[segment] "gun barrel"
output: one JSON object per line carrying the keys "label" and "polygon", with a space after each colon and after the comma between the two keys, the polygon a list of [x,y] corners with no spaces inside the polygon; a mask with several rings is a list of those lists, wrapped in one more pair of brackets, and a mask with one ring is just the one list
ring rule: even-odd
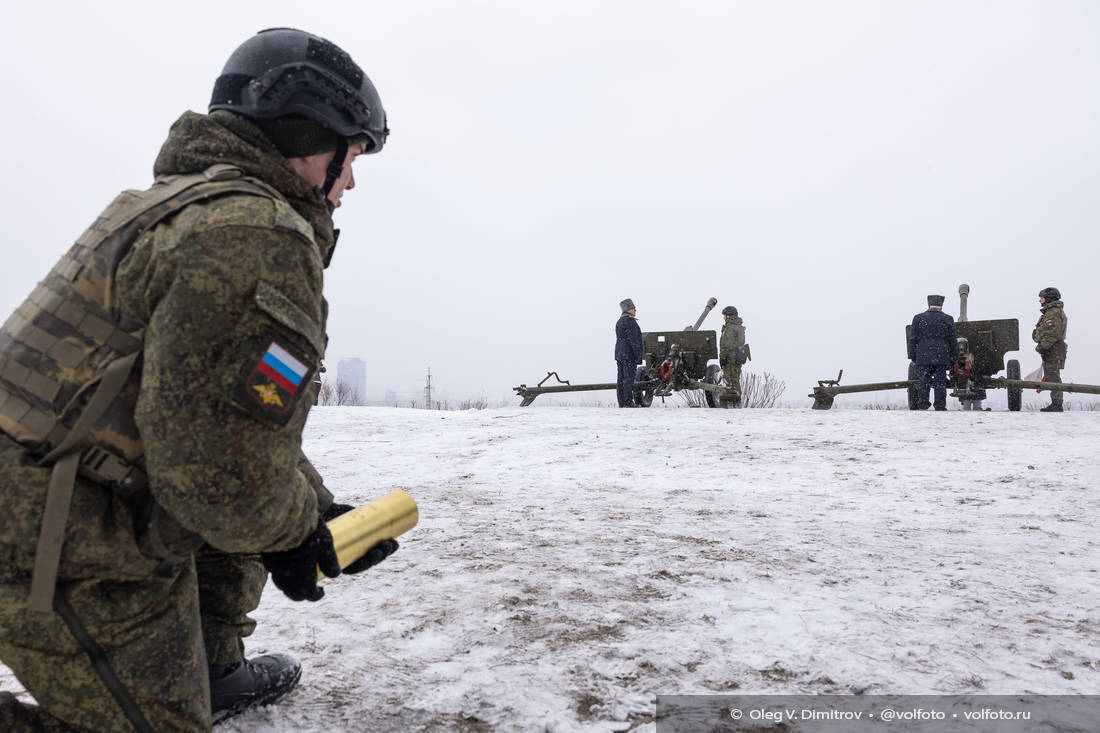
{"label": "gun barrel", "polygon": [[960,299],[959,321],[964,322],[968,320],[967,315],[967,300],[970,289],[969,284],[960,284],[958,291]]}
{"label": "gun barrel", "polygon": [[717,304],[717,298],[711,297],[707,302],[703,311],[697,320],[691,328],[686,330],[698,331],[701,325],[709,313]]}
{"label": "gun barrel", "polygon": [[[327,525],[332,535],[340,566],[344,568],[360,558],[375,545],[384,540],[395,538],[414,527],[419,519],[418,507],[412,497],[404,491],[397,490],[328,521]],[[318,569],[318,581],[326,577]]]}

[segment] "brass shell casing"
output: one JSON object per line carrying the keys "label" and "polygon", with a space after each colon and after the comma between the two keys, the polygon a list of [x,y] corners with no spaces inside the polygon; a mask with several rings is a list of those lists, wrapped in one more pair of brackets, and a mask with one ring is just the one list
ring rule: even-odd
{"label": "brass shell casing", "polygon": [[[346,567],[360,558],[375,545],[384,540],[395,538],[414,527],[419,519],[418,507],[412,497],[404,491],[396,490],[387,495],[345,513],[326,523],[331,533],[341,569]],[[318,570],[318,580],[327,577]]]}

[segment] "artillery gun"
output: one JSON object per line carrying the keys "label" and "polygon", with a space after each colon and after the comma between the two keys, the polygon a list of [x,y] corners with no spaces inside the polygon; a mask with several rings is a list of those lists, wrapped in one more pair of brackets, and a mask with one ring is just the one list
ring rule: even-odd
{"label": "artillery gun", "polygon": [[[1020,362],[1016,359],[1005,360],[1006,352],[1019,350],[1019,325],[1017,319],[970,321],[967,317],[967,301],[970,289],[966,283],[959,286],[960,312],[956,327],[959,344],[959,357],[949,370],[950,397],[958,398],[965,408],[979,406],[988,389],[1003,388],[1007,390],[1007,402],[1009,411],[1020,411],[1022,404],[1022,390],[1032,388],[1039,390],[1055,387],[1064,392],[1100,394],[1100,386],[1067,383],[1059,384],[1021,380]],[[840,386],[843,369],[835,380],[820,380],[809,396],[814,399],[813,409],[830,409],[839,394],[906,389],[909,410],[917,410],[917,365],[911,361],[908,370],[908,379],[892,382]],[[911,326],[907,326],[905,332],[907,343]],[[1003,369],[1006,377],[997,376]]]}
{"label": "artillery gun", "polygon": [[[717,299],[712,297],[707,302],[704,309],[693,325],[689,325],[681,331],[643,332],[643,364],[638,365],[634,387],[636,404],[645,407],[651,406],[655,397],[667,397],[680,390],[703,390],[708,407],[721,407],[728,390],[722,382],[721,367],[708,361],[718,358],[718,334],[712,330],[699,330],[704,320],[717,303]],[[522,398],[521,406],[529,406],[539,395],[586,391],[615,390],[617,385],[613,383],[583,384],[573,385],[559,377],[556,371],[548,373],[534,388],[522,384],[512,389]],[[557,380],[557,384],[543,386],[552,376]]]}

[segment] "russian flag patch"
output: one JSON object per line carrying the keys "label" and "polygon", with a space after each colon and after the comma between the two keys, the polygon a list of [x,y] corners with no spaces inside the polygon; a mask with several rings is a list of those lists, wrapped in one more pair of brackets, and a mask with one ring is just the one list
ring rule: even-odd
{"label": "russian flag patch", "polygon": [[285,339],[274,335],[267,340],[265,349],[258,359],[250,363],[235,391],[237,399],[252,412],[281,425],[289,420],[303,387],[307,386],[315,368],[308,357]]}
{"label": "russian flag patch", "polygon": [[296,393],[309,371],[309,367],[290,353],[276,342],[272,341],[257,368],[261,372],[269,377],[280,386],[292,394]]}

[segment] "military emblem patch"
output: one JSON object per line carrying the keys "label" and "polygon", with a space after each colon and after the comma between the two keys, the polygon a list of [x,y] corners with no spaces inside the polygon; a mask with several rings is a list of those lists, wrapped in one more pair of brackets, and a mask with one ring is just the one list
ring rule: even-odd
{"label": "military emblem patch", "polygon": [[1046,323],[1047,326],[1052,326],[1054,325],[1054,321],[1052,320],[1048,320]]}
{"label": "military emblem patch", "polygon": [[250,363],[235,390],[236,398],[252,412],[279,425],[287,424],[303,387],[308,385],[314,368],[308,357],[284,339],[274,335],[267,343],[266,348],[257,360]]}

